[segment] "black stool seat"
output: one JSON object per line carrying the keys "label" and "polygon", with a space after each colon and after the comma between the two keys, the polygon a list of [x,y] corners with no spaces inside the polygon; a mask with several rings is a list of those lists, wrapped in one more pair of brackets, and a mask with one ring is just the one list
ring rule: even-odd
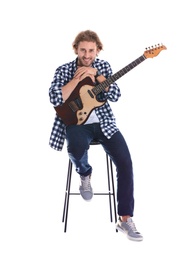
{"label": "black stool seat", "polygon": [[[110,217],[110,221],[113,222],[113,214],[114,216],[115,224],[117,220],[116,201],[115,190],[114,183],[113,168],[112,161],[108,155],[106,153],[107,176],[108,189],[107,192],[94,193],[94,195],[108,195],[109,199]],[[65,233],[67,229],[67,225],[68,213],[69,203],[70,195],[80,195],[80,193],[78,192],[74,193],[70,191],[71,187],[72,167],[72,163],[70,159],[69,159],[67,176],[66,183],[66,187],[64,204],[62,220],[63,223],[65,221],[64,227],[64,231]],[[97,140],[91,140],[93,141],[89,144],[92,145],[98,145],[101,143]],[[112,205],[113,202],[113,207]]]}

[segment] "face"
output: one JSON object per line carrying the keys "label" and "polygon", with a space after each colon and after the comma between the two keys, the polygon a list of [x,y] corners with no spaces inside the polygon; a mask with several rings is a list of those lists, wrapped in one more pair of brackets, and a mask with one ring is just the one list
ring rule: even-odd
{"label": "face", "polygon": [[84,66],[88,67],[92,64],[96,57],[99,52],[97,48],[97,46],[95,42],[91,42],[83,41],[81,42],[80,42],[77,49],[78,61],[78,65],[80,66]]}

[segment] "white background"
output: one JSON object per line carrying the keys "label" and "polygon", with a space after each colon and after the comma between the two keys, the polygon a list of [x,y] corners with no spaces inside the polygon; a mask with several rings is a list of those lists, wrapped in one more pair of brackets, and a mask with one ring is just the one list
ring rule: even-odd
{"label": "white background", "polygon": [[[191,0],[179,1],[155,1],[149,0],[121,1],[66,1],[62,0],[4,1],[0,5],[0,15],[1,37],[0,45],[1,83],[1,122],[0,147],[1,151],[0,176],[0,235],[1,241],[0,258],[4,260],[19,259],[75,259],[124,258],[137,260],[142,259],[156,260],[181,258],[189,260],[194,258],[193,249],[193,171],[194,130],[193,121],[193,51],[193,9]],[[58,66],[75,58],[71,45],[78,32],[88,29],[96,31],[104,44],[104,49],[98,57],[110,61],[114,73],[143,54],[145,48],[162,42],[167,48],[156,57],[145,61],[118,81],[122,94],[120,101],[112,105],[120,129],[128,142],[134,164],[135,186],[135,209],[134,220],[138,229],[144,236],[144,241],[140,243],[131,242],[123,234],[115,232],[114,224],[109,221],[108,198],[96,197],[88,204],[78,196],[71,199],[67,233],[63,233],[62,215],[67,165],[68,161],[66,151],[58,152],[51,149],[48,143],[55,113],[49,101],[48,92],[55,70]],[[104,153],[100,147],[91,147],[89,154],[91,163],[94,169],[92,183],[94,190],[101,189],[102,183],[106,183]],[[79,178],[74,171],[73,185],[78,189]]]}

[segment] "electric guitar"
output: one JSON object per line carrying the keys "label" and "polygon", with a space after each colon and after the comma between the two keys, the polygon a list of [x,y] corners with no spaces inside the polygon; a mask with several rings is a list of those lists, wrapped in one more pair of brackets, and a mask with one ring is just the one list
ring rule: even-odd
{"label": "electric guitar", "polygon": [[80,81],[74,90],[70,95],[68,99],[61,105],[54,107],[58,116],[62,119],[66,126],[71,125],[80,125],[85,123],[91,113],[95,108],[103,105],[107,101],[99,101],[96,96],[103,91],[111,84],[116,81],[138,65],[146,59],[155,57],[163,50],[168,49],[163,45],[159,45],[151,48],[147,48],[143,55],[138,58],[111,76],[101,83],[95,86],[94,82],[93,82],[89,76]]}

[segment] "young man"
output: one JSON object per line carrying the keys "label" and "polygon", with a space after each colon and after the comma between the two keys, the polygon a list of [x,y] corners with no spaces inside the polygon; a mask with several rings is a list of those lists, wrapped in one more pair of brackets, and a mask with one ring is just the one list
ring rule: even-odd
{"label": "young man", "polygon": [[[113,113],[108,102],[117,102],[121,94],[117,83],[113,83],[103,89],[98,95],[99,100],[104,103],[92,110],[87,119],[81,124],[73,124],[67,125],[62,118],[56,115],[50,139],[50,146],[56,150],[61,151],[63,147],[66,138],[67,148],[69,157],[75,166],[77,172],[80,176],[81,183],[80,188],[80,193],[84,200],[88,201],[92,199],[93,193],[91,182],[92,167],[88,162],[88,153],[89,145],[92,140],[98,140],[112,160],[116,167],[117,175],[117,208],[119,218],[115,228],[127,234],[128,238],[135,241],[139,241],[143,240],[142,235],[138,232],[132,219],[134,210],[133,179],[133,175],[132,162],[129,150],[124,138],[117,127]],[[101,83],[112,75],[112,70],[110,65],[107,61],[101,60],[97,57],[100,52],[104,47],[95,31],[86,30],[79,33],[76,37],[73,43],[73,48],[76,55],[76,59],[57,68],[49,91],[50,101],[54,107],[61,106],[64,102],[68,102],[69,106],[71,96],[80,82],[88,77],[96,84]]]}

